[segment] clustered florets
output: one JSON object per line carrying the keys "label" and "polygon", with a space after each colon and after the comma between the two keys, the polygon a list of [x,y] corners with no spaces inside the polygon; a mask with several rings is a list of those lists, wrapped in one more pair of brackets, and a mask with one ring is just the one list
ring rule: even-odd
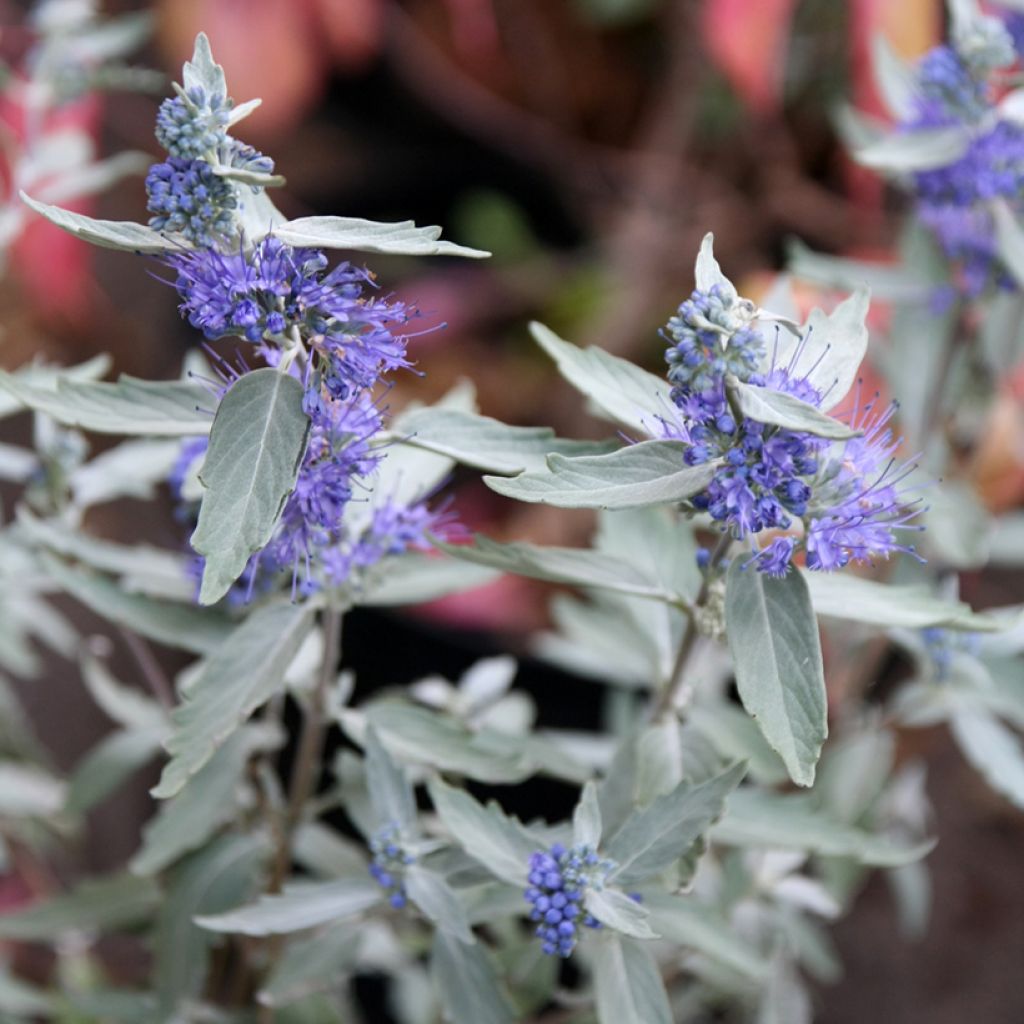
{"label": "clustered florets", "polygon": [[557,842],[547,852],[538,851],[530,856],[528,878],[529,886],[524,892],[524,897],[531,906],[530,919],[539,922],[535,933],[542,941],[544,954],[569,957],[575,948],[580,927],[600,928],[602,923],[584,910],[583,903],[587,887],[601,888],[605,879],[615,865],[603,859],[589,846],[576,846],[570,849]]}
{"label": "clustered florets", "polygon": [[936,676],[941,681],[948,678],[957,654],[963,652],[976,656],[980,647],[980,635],[976,633],[946,630],[940,627],[931,627],[921,630],[921,636]]}
{"label": "clustered florets", "polygon": [[199,88],[194,88],[183,94],[163,100],[157,115],[155,133],[157,140],[170,155],[187,160],[200,159],[214,151],[225,141],[227,124],[230,118],[230,104],[225,98],[211,95]]}
{"label": "clustered florets", "polygon": [[166,162],[154,164],[147,175],[145,184],[148,197],[148,210],[154,214],[149,224],[157,230],[179,233],[198,246],[209,247],[230,236],[233,229],[234,212],[238,205],[233,186],[215,173],[210,165],[202,161],[170,157]]}
{"label": "clustered florets", "polygon": [[370,874],[386,892],[391,906],[397,910],[406,907],[408,897],[402,878],[405,870],[409,865],[415,862],[415,858],[404,850],[400,841],[399,829],[394,824],[383,827],[370,841],[369,846],[373,856],[369,869]]}
{"label": "clustered florets", "polygon": [[[720,527],[740,539],[767,531],[790,529],[794,518],[803,520],[807,567],[828,571],[897,551],[913,550],[898,542],[894,530],[904,528],[917,511],[907,507],[898,490],[906,474],[893,472],[892,456],[898,444],[887,427],[892,408],[870,419],[872,404],[865,406],[850,425],[864,433],[844,443],[838,455],[829,441],[811,434],[759,423],[736,413],[729,404],[725,384],[726,366],[743,382],[787,394],[817,408],[824,396],[792,368],[801,356],[799,346],[789,368],[771,367],[768,373],[754,371],[765,351],[762,339],[746,324],[732,334],[717,338],[715,347],[693,346],[687,351],[704,355],[705,365],[692,361],[687,371],[689,384],[676,386],[672,394],[679,416],[665,420],[665,434],[687,442],[684,460],[691,466],[719,460],[722,465],[707,488],[690,500],[694,509],[707,512]],[[801,541],[792,536],[780,536],[758,550],[752,559],[758,570],[773,576],[784,576]],[[677,345],[665,354],[672,371],[679,366]],[[693,308],[703,308],[693,298]]]}

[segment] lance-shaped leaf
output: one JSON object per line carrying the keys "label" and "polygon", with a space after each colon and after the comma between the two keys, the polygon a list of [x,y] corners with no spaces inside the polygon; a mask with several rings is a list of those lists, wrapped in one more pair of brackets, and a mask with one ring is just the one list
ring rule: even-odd
{"label": "lance-shaped leaf", "polygon": [[688,467],[682,459],[687,446],[678,441],[662,440],[641,442],[604,455],[569,458],[555,453],[547,457],[547,470],[525,473],[511,478],[488,476],[483,479],[491,489],[513,499],[530,502],[539,502],[560,507],[620,510],[681,502],[704,490],[712,480],[720,465],[717,461]]}
{"label": "lance-shaped leaf", "polygon": [[602,831],[602,825],[601,814],[596,785],[592,781],[588,781],[584,787],[579,800],[574,811],[573,820],[573,845],[582,845],[596,848],[601,841]]}
{"label": "lance-shaped leaf", "polygon": [[430,553],[408,552],[401,556],[386,559],[373,568],[368,579],[364,582],[360,596],[360,606],[383,606],[413,604],[429,601],[489,584],[501,575],[495,570],[450,558],[435,557]]}
{"label": "lance-shaped leaf", "polygon": [[511,475],[530,470],[544,470],[546,456],[554,453],[570,456],[603,454],[619,446],[614,442],[595,442],[558,438],[550,428],[511,426],[494,419],[459,409],[433,406],[406,411],[401,418],[400,429],[389,434],[392,440],[448,456],[463,464],[493,473]]}
{"label": "lance-shaped leaf", "polygon": [[871,60],[874,82],[891,116],[895,119],[902,121],[911,119],[919,102],[920,89],[917,83],[914,69],[896,52],[886,36],[880,32],[873,35],[871,41]]}
{"label": "lance-shaped leaf", "polygon": [[195,653],[206,654],[218,647],[230,633],[230,621],[215,612],[204,612],[194,607],[157,600],[138,594],[127,593],[109,579],[92,573],[73,569],[53,556],[43,555],[43,563],[49,576],[56,580],[69,594],[103,617],[158,642]]}
{"label": "lance-shaped leaf", "polygon": [[709,232],[703,237],[695,267],[695,286],[698,291],[708,292],[717,287],[727,296],[734,299],[737,294],[735,287],[722,271],[713,253],[714,235]]}
{"label": "lance-shaped leaf", "polygon": [[618,864],[610,876],[610,881],[626,886],[646,880],[683,856],[691,845],[721,816],[727,796],[738,786],[746,771],[745,764],[739,763],[707,781],[696,785],[684,780],[670,792],[656,798],[648,806],[633,813],[605,846],[604,853]]}
{"label": "lance-shaped leaf", "polygon": [[118,874],[106,878],[83,881],[69,892],[0,916],[0,938],[28,941],[51,941],[70,931],[109,931],[133,926],[146,919],[159,904],[162,898],[159,888],[152,880],[136,878],[127,874]]}
{"label": "lance-shaped leaf", "polygon": [[196,529],[190,541],[195,550],[206,558],[200,594],[202,604],[211,604],[222,598],[245,568],[249,558],[269,541],[286,499],[294,487],[306,444],[310,420],[303,410],[303,389],[298,380],[269,367],[240,376],[222,399],[213,424],[208,452],[199,476],[205,489]]}
{"label": "lance-shaped leaf", "polygon": [[501,879],[520,886],[526,883],[531,855],[543,847],[543,843],[534,839],[517,820],[508,816],[493,802],[484,807],[468,794],[435,778],[427,784],[431,799],[442,821],[463,849]]}
{"label": "lance-shaped leaf", "polygon": [[355,966],[363,936],[344,922],[341,926],[328,929],[309,938],[303,938],[292,941],[271,972],[266,982],[257,995],[258,1002],[264,1006],[282,1007],[313,993],[337,986],[340,976],[348,969]]}
{"label": "lance-shaped leaf", "polygon": [[849,428],[846,424],[823,413],[813,406],[791,395],[762,387],[744,384],[731,374],[726,376],[726,391],[743,415],[760,423],[781,427],[785,429],[804,432],[833,440],[843,440],[857,436],[859,432]]}
{"label": "lance-shaped leaf", "polygon": [[434,541],[439,547],[458,558],[536,579],[585,587],[597,587],[680,605],[682,598],[648,577],[624,559],[585,549],[540,546],[524,543],[501,544],[477,534],[472,545],[449,545]]}
{"label": "lance-shaped leaf", "polygon": [[404,881],[409,897],[423,913],[437,928],[464,943],[471,944],[476,941],[467,919],[466,912],[455,893],[440,874],[415,864],[406,869]]}
{"label": "lance-shaped leaf", "polygon": [[919,628],[938,626],[948,629],[981,632],[997,632],[1006,628],[1007,622],[996,617],[973,612],[966,603],[938,598],[922,587],[890,585],[844,573],[808,572],[804,575],[816,614],[888,627]]}
{"label": "lance-shaped leaf", "polygon": [[0,388],[25,407],[44,413],[63,425],[100,433],[177,437],[201,435],[209,432],[212,419],[208,410],[213,401],[208,391],[192,383],[180,381],[146,381],[123,375],[114,383],[59,377],[54,388],[35,384],[19,375],[0,371]]}
{"label": "lance-shaped leaf", "polygon": [[201,31],[195,39],[193,57],[183,65],[182,83],[186,92],[197,88],[213,98],[226,98],[227,91],[224,69],[214,61],[208,37]]}
{"label": "lance-shaped leaf", "polygon": [[778,580],[744,567],[741,559],[735,559],[727,575],[726,608],[727,635],[734,664],[738,691],[745,708],[755,719],[770,746],[780,754],[794,782],[807,786],[813,783],[816,764],[827,733],[827,702],[818,628],[806,583],[796,571]]}
{"label": "lance-shaped leaf", "polygon": [[1018,736],[996,718],[978,707],[966,707],[955,712],[951,717],[950,726],[958,744],[968,760],[986,779],[993,789],[1001,793],[1018,807],[1024,808],[1024,749]]}
{"label": "lance-shaped leaf", "polygon": [[361,219],[332,216],[311,216],[285,222],[275,229],[275,235],[283,242],[298,247],[328,248],[403,255],[446,255],[473,258],[485,258],[491,256],[489,252],[466,247],[441,239],[441,228],[436,226],[417,227],[413,221],[385,223]]}
{"label": "lance-shaped leaf", "polygon": [[673,1018],[661,973],[648,947],[638,942],[614,933],[607,933],[599,936],[594,944],[593,969],[599,1024],[672,1024]]}
{"label": "lance-shaped leaf", "polygon": [[374,906],[382,900],[382,890],[369,877],[341,879],[320,883],[297,883],[286,887],[281,894],[263,896],[254,904],[216,915],[196,917],[195,924],[208,930],[258,936],[285,934],[303,930],[357,915]]}
{"label": "lance-shaped leaf", "polygon": [[483,945],[478,942],[468,946],[439,930],[435,935],[431,956],[431,969],[435,989],[445,1012],[445,1019],[455,1024],[514,1024],[519,1017],[513,1010],[509,998]]}
{"label": "lance-shaped leaf", "polygon": [[183,244],[171,240],[150,227],[132,221],[113,221],[97,219],[33,199],[22,191],[19,197],[31,208],[56,226],[80,239],[102,247],[141,253],[181,253]]}
{"label": "lance-shaped leaf", "polygon": [[243,622],[211,656],[186,694],[183,702],[172,714],[173,733],[165,745],[173,758],[165,767],[159,784],[153,792],[156,797],[165,798],[175,795],[254,710],[284,686],[284,674],[313,624],[313,610],[302,606],[280,603],[263,606]]}
{"label": "lance-shaped leaf", "polygon": [[922,171],[948,165],[963,156],[971,142],[971,133],[967,128],[957,126],[947,128],[925,129],[889,134],[851,147],[851,154],[857,162],[872,169],[894,173]]}
{"label": "lance-shaped leaf", "polygon": [[412,829],[416,820],[416,806],[414,792],[403,771],[394,761],[381,743],[376,731],[371,725],[365,730],[364,739],[366,776],[371,800],[380,826],[394,826],[402,830]]}
{"label": "lance-shaped leaf", "polygon": [[532,323],[529,328],[535,340],[555,361],[561,375],[589,399],[605,417],[646,436],[657,434],[660,421],[673,407],[669,386],[666,381],[625,360],[593,347],[582,349],[560,338],[542,324]]}
{"label": "lance-shaped leaf", "polygon": [[648,910],[621,891],[609,888],[598,889],[589,887],[585,891],[584,905],[586,910],[599,921],[618,932],[640,939],[652,939],[660,937],[651,928],[648,922]]}

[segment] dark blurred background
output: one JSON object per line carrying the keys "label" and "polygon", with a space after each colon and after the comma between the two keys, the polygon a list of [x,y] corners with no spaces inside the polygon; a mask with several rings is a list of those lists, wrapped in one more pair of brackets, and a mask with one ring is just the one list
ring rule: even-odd
{"label": "dark blurred background", "polygon": [[[792,235],[825,252],[884,257],[895,235],[900,199],[846,159],[832,127],[834,108],[845,100],[879,111],[866,56],[872,34],[882,31],[904,57],[918,56],[942,37],[940,0],[227,0],[166,0],[155,3],[108,2],[106,12],[154,9],[158,33],[138,60],[176,77],[199,29],[208,32],[236,102],[262,95],[264,104],[238,134],[275,158],[289,185],[277,202],[290,215],[319,213],[443,224],[447,238],[494,251],[490,262],[373,258],[381,287],[420,305],[424,326],[445,324],[412,342],[422,377],[407,373],[390,397],[393,405],[436,398],[463,376],[474,380],[483,412],[512,423],[554,425],[562,434],[600,436],[601,431],[530,343],[525,324],[536,317],[574,341],[597,344],[658,369],[664,346],[656,332],[692,288],[692,264],[702,234],[715,231],[717,257],[744,293],[756,295],[770,283]],[[903,940],[885,884],[873,881],[834,934],[847,974],[819,992],[820,1019],[827,1024],[1024,1022],[1024,994],[1018,974],[1024,953],[1024,821],[968,770],[941,730],[904,736],[904,755],[927,760],[940,845],[931,858],[936,894],[933,927],[922,942]],[[41,353],[69,363],[108,349],[118,370],[151,377],[175,376],[196,335],[177,318],[175,295],[159,265],[83,245],[39,223],[22,239],[0,291],[0,365],[11,367]],[[406,617],[361,614],[349,626],[345,652],[368,686],[409,680],[428,671],[455,673],[477,656],[507,646],[524,651],[529,631],[545,621],[543,588],[510,578],[466,600],[450,599]],[[551,543],[582,543],[591,524],[587,516],[505,503],[467,475],[453,481],[462,520],[493,535]],[[66,665],[55,664],[47,693],[31,693],[43,734],[64,766],[73,764],[104,727]],[[114,93],[81,112],[106,154],[131,147],[157,152],[151,129],[158,96]],[[142,783],[133,800],[102,809],[84,855],[97,868],[129,854],[148,805]],[[142,536],[173,547],[184,542],[167,504],[161,516],[148,505],[95,516],[90,528],[127,541]],[[527,663],[520,680],[543,701],[547,718],[563,725],[591,701],[588,686]],[[1023,468],[1000,448],[980,453],[973,472],[994,511],[1015,506],[1024,492]],[[91,203],[96,216],[144,220],[145,194],[136,178]],[[23,4],[0,2],[0,50],[11,61],[28,46]],[[1006,580],[1000,600],[1021,600],[1020,581]],[[1012,431],[1020,411],[1007,391]],[[567,810],[551,792],[549,814]]]}

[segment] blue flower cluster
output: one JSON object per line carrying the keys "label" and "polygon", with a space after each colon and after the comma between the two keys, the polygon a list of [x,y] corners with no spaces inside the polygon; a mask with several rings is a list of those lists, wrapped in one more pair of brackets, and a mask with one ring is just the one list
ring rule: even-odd
{"label": "blue flower cluster", "polygon": [[371,840],[369,844],[373,857],[369,870],[370,874],[387,893],[390,905],[397,910],[406,907],[408,897],[402,878],[405,868],[415,862],[415,858],[402,849],[398,827],[392,824],[384,827]]}
{"label": "blue flower cluster", "polygon": [[687,391],[704,391],[729,372],[744,378],[757,367],[764,349],[762,337],[748,325],[755,311],[752,303],[741,301],[716,284],[708,292],[695,291],[679,307],[676,315],[670,319],[661,333],[674,344],[665,352],[669,366],[668,377],[679,393]]}
{"label": "blue flower cluster", "polygon": [[936,675],[940,681],[948,678],[956,655],[960,653],[977,654],[980,646],[980,635],[976,633],[947,630],[939,627],[932,627],[921,630],[921,635]]}
{"label": "blue flower cluster", "polygon": [[148,172],[145,183],[148,199],[148,210],[154,214],[149,224],[158,230],[179,233],[197,246],[210,247],[231,235],[234,225],[234,212],[238,205],[234,189],[230,183],[216,174],[211,166],[203,161],[170,157],[166,162],[154,164]]}
{"label": "blue flower cluster", "polygon": [[157,114],[155,133],[158,142],[170,155],[186,160],[199,159],[209,155],[225,142],[227,125],[230,118],[230,103],[223,97],[210,95],[203,89],[197,87],[186,92],[163,101]]}
{"label": "blue flower cluster", "polygon": [[981,120],[988,109],[987,92],[984,81],[978,79],[953,48],[947,45],[939,45],[924,55],[918,65],[918,83],[919,93],[914,121],[915,127],[938,127]]}
{"label": "blue flower cluster", "polygon": [[[776,536],[750,559],[759,571],[774,576],[786,575],[796,550],[804,548],[808,569],[831,570],[912,548],[898,542],[896,531],[910,526],[916,512],[899,491],[908,471],[896,471],[893,455],[898,445],[887,426],[894,410],[873,416],[871,402],[855,414],[850,425],[864,433],[835,448],[829,441],[808,433],[767,425],[739,415],[730,407],[726,393],[724,365],[732,366],[737,377],[749,384],[788,394],[815,407],[820,406],[824,396],[804,377],[793,372],[804,347],[799,345],[789,367],[756,372],[764,351],[762,340],[746,327],[726,340],[726,349],[741,349],[722,361],[716,348],[703,350],[708,363],[690,368],[690,380],[706,382],[703,388],[677,385],[673,393],[678,415],[664,421],[665,436],[686,442],[685,460],[690,466],[720,461],[721,467],[708,487],[690,500],[694,510],[707,512],[721,529],[740,539],[771,531],[789,530],[795,518],[803,522],[803,537]],[[676,346],[665,355],[672,368],[678,366]]]}
{"label": "blue flower cluster", "polygon": [[542,941],[544,954],[569,957],[575,948],[580,927],[601,928],[600,922],[584,910],[583,903],[587,886],[601,885],[614,864],[603,859],[590,847],[579,846],[569,849],[556,842],[548,852],[538,851],[530,856],[528,878],[529,886],[524,892],[524,897],[531,907],[530,919],[539,922],[535,933]]}

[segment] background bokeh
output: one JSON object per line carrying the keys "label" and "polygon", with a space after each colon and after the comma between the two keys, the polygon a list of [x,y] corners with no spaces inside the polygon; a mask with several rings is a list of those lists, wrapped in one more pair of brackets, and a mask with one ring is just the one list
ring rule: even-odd
{"label": "background bokeh", "polygon": [[[484,413],[515,424],[549,424],[569,436],[599,436],[599,430],[530,342],[525,324],[539,318],[566,337],[595,344],[658,369],[664,347],[657,330],[692,287],[692,263],[702,234],[713,230],[717,257],[743,293],[759,294],[780,268],[791,236],[829,254],[885,257],[895,237],[901,200],[846,158],[831,123],[835,105],[848,98],[869,112],[880,109],[868,66],[869,39],[880,30],[906,58],[920,55],[941,37],[944,13],[938,0],[240,0],[106,3],[107,12],[154,9],[157,35],[137,61],[175,75],[199,28],[207,32],[237,100],[262,95],[264,104],[239,133],[275,158],[289,185],[278,204],[292,217],[318,212],[443,224],[448,238],[494,252],[485,263],[378,258],[372,262],[382,288],[419,304],[424,331],[410,349],[424,375],[406,374],[389,400],[435,399],[462,376],[474,380]],[[827,1024],[870,1021],[1010,1024],[1024,1019],[1019,969],[1024,949],[1024,820],[971,773],[941,730],[903,736],[903,755],[926,759],[941,843],[931,859],[936,895],[932,930],[917,943],[900,937],[885,884],[874,882],[834,933],[846,974],[819,992],[820,1019]],[[40,353],[68,363],[108,349],[118,370],[151,377],[174,376],[196,335],[177,318],[174,294],[157,265],[89,248],[39,222],[19,240],[0,290],[0,366],[14,366]],[[451,599],[420,611],[412,622],[363,613],[350,628],[346,655],[368,681],[403,682],[423,670],[455,670],[503,644],[523,651],[528,633],[546,620],[542,586],[508,578],[467,600]],[[504,502],[467,475],[452,484],[462,520],[495,536],[555,543],[581,542],[591,525],[587,516]],[[1014,508],[1024,495],[1024,467],[1020,460],[1022,374],[1008,381],[970,473],[992,509]],[[130,91],[74,104],[63,115],[95,133],[103,152],[156,148],[151,132],[156,96]],[[29,695],[43,734],[60,762],[72,764],[103,727],[56,663],[50,691]],[[84,856],[96,866],[119,860],[133,847],[146,804],[142,785],[137,796],[97,815]],[[585,713],[587,687],[533,666],[525,683],[562,718]],[[163,520],[124,514],[89,524],[100,534],[182,544],[169,504]],[[98,216],[141,220],[146,195],[135,177],[87,203]],[[0,51],[10,63],[28,46],[23,3],[0,2]],[[1006,603],[1024,598],[1022,581],[1007,575],[965,583],[975,604]],[[18,136],[17,118],[0,105],[4,136]]]}

